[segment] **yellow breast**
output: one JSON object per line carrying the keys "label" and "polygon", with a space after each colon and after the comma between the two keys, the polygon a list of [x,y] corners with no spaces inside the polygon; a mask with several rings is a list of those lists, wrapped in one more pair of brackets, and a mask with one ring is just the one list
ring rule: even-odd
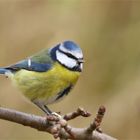
{"label": "yellow breast", "polygon": [[55,97],[58,93],[62,91],[66,88],[71,85],[74,85],[78,79],[80,74],[80,72],[77,72],[71,71],[62,66],[58,63],[55,63],[52,69],[46,72],[36,72],[25,70],[21,70],[15,73],[11,78],[19,89],[22,91],[25,96],[31,100],[37,99],[47,103],[48,100]]}

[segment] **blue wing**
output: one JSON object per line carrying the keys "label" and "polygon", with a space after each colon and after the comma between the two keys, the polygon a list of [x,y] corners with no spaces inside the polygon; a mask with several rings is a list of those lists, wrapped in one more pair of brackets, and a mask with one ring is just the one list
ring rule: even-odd
{"label": "blue wing", "polygon": [[6,69],[8,69],[12,71],[13,72],[15,72],[19,70],[24,69],[31,71],[41,72],[45,72],[49,70],[50,68],[51,70],[52,64],[50,63],[43,63],[35,62],[30,59],[28,59],[26,60],[20,61],[20,62],[10,66],[6,67]]}
{"label": "blue wing", "polygon": [[[4,69],[9,70],[11,70],[9,71],[15,72],[19,70],[24,69],[31,71],[41,72],[45,72],[51,69],[54,63],[54,59],[53,61],[49,53],[50,50],[49,49],[45,49],[41,51],[34,55],[30,57],[15,64],[9,66]],[[0,72],[2,73],[3,71],[2,69]]]}

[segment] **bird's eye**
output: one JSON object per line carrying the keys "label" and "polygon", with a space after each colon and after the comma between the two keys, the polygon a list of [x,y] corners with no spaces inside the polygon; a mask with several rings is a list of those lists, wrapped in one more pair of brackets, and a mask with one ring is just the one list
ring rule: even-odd
{"label": "bird's eye", "polygon": [[59,50],[60,52],[64,54],[73,59],[78,60],[78,58],[68,52],[65,52],[60,49]]}

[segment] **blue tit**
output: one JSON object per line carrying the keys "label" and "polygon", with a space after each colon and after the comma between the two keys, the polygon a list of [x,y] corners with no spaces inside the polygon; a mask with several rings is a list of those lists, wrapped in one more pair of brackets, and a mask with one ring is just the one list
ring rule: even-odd
{"label": "blue tit", "polygon": [[74,86],[76,83],[78,79],[83,68],[83,54],[81,49],[78,45],[71,41],[65,41],[61,43],[56,45],[56,46],[49,49],[45,49],[38,53],[30,57],[15,64],[2,68],[0,68],[0,74],[4,74],[5,75],[12,80],[12,81],[22,92],[28,99],[40,108],[47,114],[49,115],[53,112],[47,107],[47,105],[55,102],[60,100],[67,95]]}

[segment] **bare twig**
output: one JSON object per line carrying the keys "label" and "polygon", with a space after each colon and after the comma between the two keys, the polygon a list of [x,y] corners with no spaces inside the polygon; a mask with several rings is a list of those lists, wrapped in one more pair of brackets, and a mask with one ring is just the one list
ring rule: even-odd
{"label": "bare twig", "polygon": [[95,130],[99,131],[101,134],[101,131],[99,127],[101,123],[105,113],[105,107],[103,106],[102,105],[99,109],[97,114],[93,122],[93,124],[92,122],[88,128],[87,127],[87,132],[90,133],[91,133]]}
{"label": "bare twig", "polygon": [[[9,121],[24,125],[24,126],[28,126],[36,129],[40,131],[44,131],[50,133],[55,137],[53,138],[60,138],[60,140],[66,140],[70,139],[79,140],[116,140],[116,139],[107,135],[106,134],[97,132],[96,130],[89,134],[88,132],[87,134],[87,128],[76,128],[72,127],[67,124],[67,121],[62,118],[60,120],[53,123],[49,123],[51,122],[45,118],[47,117],[43,117],[30,114],[24,113],[14,110],[4,108],[0,107],[0,119],[8,120]],[[76,117],[71,117],[74,118]],[[78,116],[80,116],[79,114]],[[84,116],[83,114],[82,116]]]}
{"label": "bare twig", "polygon": [[92,115],[87,111],[86,112],[83,108],[79,107],[76,111],[65,115],[64,116],[63,118],[68,121],[69,120],[75,119],[75,118],[80,116],[84,117],[88,117]]}

